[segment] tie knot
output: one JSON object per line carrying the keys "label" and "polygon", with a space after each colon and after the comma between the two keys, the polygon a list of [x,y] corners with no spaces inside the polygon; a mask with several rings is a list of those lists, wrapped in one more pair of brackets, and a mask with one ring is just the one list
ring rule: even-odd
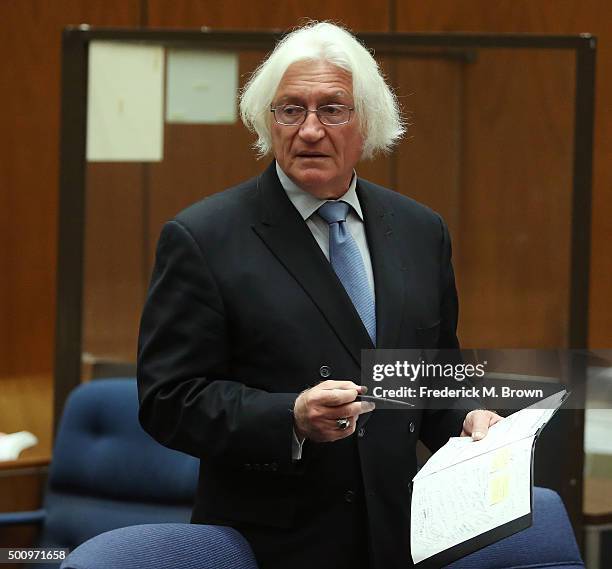
{"label": "tie knot", "polygon": [[329,224],[337,223],[341,221],[345,223],[350,207],[348,203],[341,201],[329,201],[322,205],[318,210],[318,214]]}

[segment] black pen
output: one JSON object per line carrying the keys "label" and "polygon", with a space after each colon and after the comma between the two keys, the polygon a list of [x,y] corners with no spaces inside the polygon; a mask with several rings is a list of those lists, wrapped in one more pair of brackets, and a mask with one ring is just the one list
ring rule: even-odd
{"label": "black pen", "polygon": [[395,399],[391,399],[373,396],[367,395],[359,395],[356,397],[356,401],[365,401],[372,402],[376,404],[380,404],[382,408],[396,407],[401,408],[410,407],[414,407],[414,404],[407,402]]}

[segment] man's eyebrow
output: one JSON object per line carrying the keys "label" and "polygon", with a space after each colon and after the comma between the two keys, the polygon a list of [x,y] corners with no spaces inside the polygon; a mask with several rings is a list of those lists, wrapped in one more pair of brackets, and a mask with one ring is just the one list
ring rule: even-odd
{"label": "man's eyebrow", "polygon": [[[351,99],[351,96],[347,90],[340,89],[333,92],[323,93],[320,98],[323,100],[330,100],[336,98],[346,98]],[[288,93],[284,94],[276,100],[277,104],[282,102],[293,101],[304,101],[304,95],[296,93]]]}
{"label": "man's eyebrow", "polygon": [[329,95],[323,98],[331,100],[335,99],[341,99],[345,100],[349,99],[352,100],[352,96],[346,91],[342,90],[339,90],[334,93]]}
{"label": "man's eyebrow", "polygon": [[276,99],[277,103],[289,101],[291,100],[296,101],[301,99],[302,98],[298,95],[292,94],[286,94]]}

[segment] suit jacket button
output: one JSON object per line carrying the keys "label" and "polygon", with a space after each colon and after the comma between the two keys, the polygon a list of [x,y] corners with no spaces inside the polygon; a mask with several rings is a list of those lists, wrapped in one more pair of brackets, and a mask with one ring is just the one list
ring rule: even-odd
{"label": "suit jacket button", "polygon": [[319,369],[319,374],[321,378],[329,378],[331,375],[331,368],[327,365],[322,365]]}
{"label": "suit jacket button", "polygon": [[360,427],[357,434],[359,438],[363,438],[365,435],[365,429],[364,427]]}
{"label": "suit jacket button", "polygon": [[345,502],[349,503],[353,503],[355,500],[355,493],[351,490],[347,490],[344,495],[344,498]]}
{"label": "suit jacket button", "polygon": [[415,429],[415,426],[414,422],[411,421],[409,425],[409,429],[410,433],[414,433]]}

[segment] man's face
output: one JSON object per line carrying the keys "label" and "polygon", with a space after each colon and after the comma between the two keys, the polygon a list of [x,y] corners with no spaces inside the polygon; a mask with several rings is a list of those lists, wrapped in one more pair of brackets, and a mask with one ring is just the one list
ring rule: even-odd
{"label": "man's face", "polygon": [[[337,199],[347,191],[354,168],[362,153],[363,140],[358,123],[353,111],[350,121],[344,125],[328,126],[322,124],[315,113],[308,113],[304,123],[296,126],[279,125],[272,117],[271,129],[273,153],[283,171],[302,189],[321,199]],[[341,104],[353,107],[352,77],[348,72],[327,62],[317,61],[296,62],[288,67],[279,85],[273,101],[273,106],[288,104],[300,105],[311,110],[326,104]]]}

